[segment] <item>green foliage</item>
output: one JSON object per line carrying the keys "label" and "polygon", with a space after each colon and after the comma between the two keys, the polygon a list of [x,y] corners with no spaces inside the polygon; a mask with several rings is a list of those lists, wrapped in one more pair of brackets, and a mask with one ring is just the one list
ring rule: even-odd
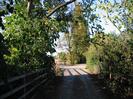
{"label": "green foliage", "polygon": [[[18,2],[16,1],[12,6],[14,10],[13,10],[11,14],[4,17],[4,23],[5,31],[3,32],[4,38],[5,39],[10,52],[10,54],[5,54],[6,50],[4,46],[5,46],[5,42],[0,34],[0,61],[2,65],[2,68],[0,65],[1,70],[8,74],[6,74],[6,78],[7,76],[13,76],[23,74],[21,73],[32,71],[41,68],[49,68],[49,71],[55,72],[53,66],[55,65],[54,63],[54,59],[46,54],[55,52],[55,46],[56,46],[55,42],[59,37],[59,31],[63,31],[64,26],[65,26],[63,21],[60,21],[60,22],[56,20],[56,16],[51,18],[46,18],[46,6],[45,9],[41,3],[40,2],[42,1],[36,1],[34,2],[34,6],[31,13],[30,12],[30,17],[27,13],[27,1],[23,0],[22,0]],[[4,78],[5,74],[4,73],[0,71],[0,76]],[[50,3],[49,1],[46,2]],[[8,64],[8,68],[7,65],[5,64]],[[5,2],[8,3],[8,2],[9,1]],[[2,14],[3,15],[6,13]],[[5,62],[6,59],[6,63]]]}
{"label": "green foliage", "polygon": [[98,53],[100,50],[100,49],[93,45],[90,45],[88,48],[88,49],[85,54],[86,58],[86,62],[87,66],[86,68],[92,73],[98,74],[100,72],[99,69],[99,58]]}
{"label": "green foliage", "polygon": [[98,52],[97,54],[98,50],[97,49],[94,45],[90,45],[87,52],[86,51],[87,62],[86,62],[88,66],[93,66],[98,65]]}
{"label": "green foliage", "polygon": [[[96,35],[93,39],[95,42],[98,41],[96,44],[92,44],[89,48],[86,55],[87,55],[87,61],[88,67],[91,66],[100,66],[101,71],[100,69],[102,75],[104,76],[108,87],[111,88],[112,92],[116,94],[121,94],[122,96],[126,96],[128,88],[132,88],[131,83],[132,85],[132,80],[129,76],[133,74],[133,63],[132,59],[133,55],[131,44],[128,42],[132,40],[129,34],[125,33],[123,34],[125,35],[119,35],[119,36],[111,34],[105,35],[104,34],[104,39],[99,36]],[[99,43],[100,40],[103,43]],[[126,83],[126,85],[122,85],[125,83]]]}
{"label": "green foliage", "polygon": [[66,53],[64,52],[60,52],[59,54],[58,52],[59,59],[61,59],[61,61],[65,62],[64,63],[64,65],[67,59]]}
{"label": "green foliage", "polygon": [[76,63],[80,63],[81,61],[81,59],[82,61],[84,57],[83,57],[84,55],[83,54],[85,51],[88,44],[87,40],[88,40],[89,37],[87,37],[87,22],[83,16],[82,9],[80,4],[77,4],[75,8],[73,13],[72,28],[72,35],[71,33],[72,37],[72,42],[71,40],[72,45],[71,43],[72,46],[71,55],[72,53],[71,57],[73,58],[70,58],[75,60],[73,60],[74,64]]}
{"label": "green foliage", "polygon": [[4,36],[8,43],[11,54],[10,56],[5,56],[6,59],[8,64],[15,65],[24,66],[22,67],[29,66],[25,68],[38,68],[35,66],[40,66],[45,64],[45,61],[43,57],[47,55],[45,54],[49,52],[52,53],[56,50],[54,48],[55,44],[54,41],[59,37],[58,33],[59,29],[59,23],[55,21],[57,20],[51,19],[44,19],[44,21],[42,16],[42,19],[38,18],[32,18],[32,19],[28,17],[25,10],[24,9],[22,10],[20,5],[16,5],[16,9],[14,14],[13,12],[12,15],[6,17],[5,20],[6,21],[5,25],[6,31],[4,32]]}
{"label": "green foliage", "polygon": [[71,19],[69,23],[68,22],[68,27],[72,29],[71,30],[70,33],[68,28],[68,32],[65,33],[65,37],[68,47],[68,49],[69,55],[66,55],[70,58],[68,58],[70,63],[72,64],[81,63],[85,63],[86,59],[85,58],[85,53],[90,42],[91,41],[90,36],[96,34],[93,32],[98,32],[103,30],[101,26],[101,25],[98,24],[99,18],[95,13],[94,13],[96,9],[96,5],[94,4],[95,0],[89,0],[91,1],[85,0],[82,1],[83,4],[78,4],[76,1],[75,4],[76,4],[74,10],[72,12],[72,20],[70,16],[70,20]]}
{"label": "green foliage", "polygon": [[132,76],[133,72],[133,64],[132,60],[133,54],[132,50],[133,46],[133,37],[132,24],[133,20],[132,15],[132,0],[128,0],[122,1],[121,2],[117,1],[112,2],[111,0],[107,0],[103,2],[102,0],[99,0],[99,8],[103,10],[106,14],[104,17],[106,17],[116,28],[119,31],[120,35],[103,35],[100,37],[93,37],[96,38],[92,40],[94,44],[98,44],[97,46],[98,50],[99,48],[102,49],[99,54],[99,64],[102,68],[101,69],[103,75],[104,75],[107,86],[111,89],[113,93],[117,94],[126,99],[127,93],[132,93],[133,86],[132,85],[133,83],[131,74]]}
{"label": "green foliage", "polygon": [[[46,67],[50,69],[53,74],[54,70],[53,68],[54,64],[54,59],[46,54],[55,52],[54,46],[56,46],[55,42],[59,37],[58,33],[62,31],[65,32],[69,32],[66,30],[72,29],[71,33],[67,33],[66,37],[69,47],[69,54],[61,53],[59,55],[64,62],[68,56],[70,61],[71,59],[71,64],[79,63],[86,56],[88,68],[91,68],[92,71],[99,67],[101,70],[101,74],[104,76],[107,86],[112,89],[113,92],[119,94],[124,95],[127,93],[127,89],[133,89],[133,82],[131,78],[129,78],[133,73],[133,34],[132,25],[133,21],[132,14],[132,0],[125,0],[119,3],[115,0],[115,2],[108,0],[103,1],[99,0],[99,6],[93,5],[95,0],[82,0],[83,4],[82,6],[78,4],[75,7],[70,18],[66,18],[67,6],[63,7],[55,12],[50,18],[47,18],[47,14],[55,7],[65,2],[64,0],[43,0],[43,5],[40,0],[35,0],[30,14],[27,14],[27,0],[15,0],[15,4],[12,0],[3,0],[3,2],[0,1],[0,6],[3,10],[0,10],[0,27],[6,30],[0,36],[0,79],[6,79],[8,75],[16,75],[21,74],[26,71],[30,71],[35,70],[39,68],[46,68]],[[99,17],[95,13],[96,8],[101,9],[105,11],[107,15],[105,17],[118,29],[121,34],[120,35],[104,34],[103,29],[98,23]],[[5,16],[3,23],[2,16]],[[87,35],[88,29],[91,30]],[[91,33],[93,36],[92,38],[90,37]],[[90,40],[91,44],[88,42]],[[127,85],[124,83],[128,83]]]}
{"label": "green foliage", "polygon": [[[105,44],[105,46],[108,46],[108,48],[105,47],[104,50],[104,55],[106,55],[106,58],[102,57],[104,58],[102,61],[104,65],[103,65],[105,69],[105,71],[111,74],[111,78],[109,79],[113,79],[113,80],[109,82],[109,86],[112,90],[114,93],[121,94],[122,96],[127,94],[127,92],[126,92],[128,88],[131,88],[130,82],[131,80],[129,76],[133,74],[132,67],[133,67],[132,56],[132,51],[130,46],[127,41],[128,40],[123,41],[125,40],[118,38],[111,38],[111,41],[110,42]],[[125,83],[127,83],[127,85],[122,85]],[[120,87],[123,89],[118,89]],[[123,92],[118,92],[118,91],[122,91]],[[106,66],[110,66],[110,68],[108,67]]]}

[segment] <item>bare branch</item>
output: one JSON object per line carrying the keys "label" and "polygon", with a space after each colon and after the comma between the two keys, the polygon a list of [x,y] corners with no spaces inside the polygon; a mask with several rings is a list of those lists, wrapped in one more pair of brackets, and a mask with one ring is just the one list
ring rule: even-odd
{"label": "bare branch", "polygon": [[60,5],[59,5],[52,10],[47,16],[48,17],[49,17],[59,9],[62,7],[63,7],[76,1],[77,0],[71,0],[69,1],[64,3]]}

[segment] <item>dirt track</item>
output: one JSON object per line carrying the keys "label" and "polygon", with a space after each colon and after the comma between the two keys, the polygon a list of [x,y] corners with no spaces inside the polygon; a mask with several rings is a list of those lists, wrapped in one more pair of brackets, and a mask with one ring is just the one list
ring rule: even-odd
{"label": "dirt track", "polygon": [[58,82],[59,83],[53,86],[49,86],[48,88],[43,88],[43,85],[34,96],[32,99],[105,99],[105,98],[101,91],[98,87],[94,85],[92,80],[90,79],[92,79],[83,69],[86,67],[82,65],[81,66],[79,65],[77,66],[67,66],[67,67],[65,66],[61,66],[64,75],[63,76]]}

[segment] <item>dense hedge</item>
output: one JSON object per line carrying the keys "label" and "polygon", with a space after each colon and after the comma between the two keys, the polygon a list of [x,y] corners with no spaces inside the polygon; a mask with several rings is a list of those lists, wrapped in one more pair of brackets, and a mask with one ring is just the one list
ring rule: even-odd
{"label": "dense hedge", "polygon": [[125,97],[129,92],[133,91],[133,82],[132,78],[133,72],[133,49],[132,45],[133,46],[131,42],[133,42],[132,37],[131,35],[124,33],[126,34],[116,35],[110,34],[106,35],[102,38],[99,37],[102,36],[97,34],[93,39],[93,41],[97,42],[97,44],[93,44],[88,48],[87,55],[87,60],[88,68],[90,68],[90,66],[96,66],[100,67],[101,71],[101,76],[103,76],[105,80],[104,80],[107,85],[112,91],[113,93],[117,94],[121,94],[122,97]]}

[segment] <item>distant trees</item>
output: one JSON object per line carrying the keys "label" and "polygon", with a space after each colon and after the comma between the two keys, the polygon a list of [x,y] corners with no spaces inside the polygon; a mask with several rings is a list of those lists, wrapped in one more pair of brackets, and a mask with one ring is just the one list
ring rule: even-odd
{"label": "distant trees", "polygon": [[58,54],[59,59],[63,62],[64,66],[65,65],[67,61],[67,54],[65,52],[61,52],[59,53]]}
{"label": "distant trees", "polygon": [[77,4],[76,6],[75,4],[75,8],[73,13],[72,28],[72,49],[74,58],[77,63],[80,63],[83,57],[83,53],[85,52],[86,48],[88,42],[87,41],[88,38],[86,37],[88,36],[87,33],[88,27],[87,22],[83,16],[82,9],[80,5],[81,4]]}
{"label": "distant trees", "polygon": [[72,29],[66,33],[65,32],[65,37],[68,47],[69,56],[68,57],[70,58],[68,58],[71,64],[79,63],[84,62],[85,62],[85,56],[83,55],[86,49],[88,43],[87,41],[88,37],[87,33],[88,27],[87,22],[83,16],[82,9],[81,5],[80,4],[76,4],[75,7],[74,11],[72,13],[72,20],[68,23],[69,25],[68,29]]}

